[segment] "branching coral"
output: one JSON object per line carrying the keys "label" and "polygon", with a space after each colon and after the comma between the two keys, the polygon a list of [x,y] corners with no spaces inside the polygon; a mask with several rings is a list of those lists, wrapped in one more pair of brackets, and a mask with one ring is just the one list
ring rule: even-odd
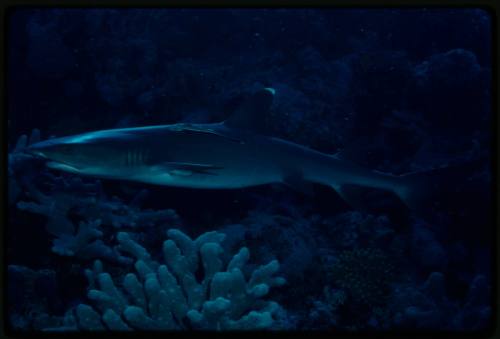
{"label": "branching coral", "polygon": [[[272,277],[279,269],[279,262],[274,260],[253,270],[249,278],[245,277],[245,266],[249,258],[249,250],[243,246],[227,263],[222,261],[223,250],[220,244],[226,235],[214,231],[205,233],[193,240],[179,230],[171,229],[166,233],[170,239],[163,242],[163,265],[153,260],[151,254],[124,232],[118,233],[117,238],[119,242],[118,249],[131,255],[136,259],[135,265],[136,273],[129,273],[124,276],[121,287],[116,285],[111,275],[104,271],[100,261],[96,261],[92,270],[85,271],[91,285],[87,296],[94,307],[83,304],[78,305],[74,311],[80,328],[87,330],[171,330],[192,328],[197,329],[222,330],[249,329],[267,329],[273,325],[273,317],[281,307],[275,302],[263,300],[262,297],[268,294],[271,287],[284,285],[285,281],[283,277]],[[198,277],[203,273],[203,279]]]}
{"label": "branching coral", "polygon": [[[50,195],[44,194],[34,186],[28,187],[31,197],[37,202],[26,202],[22,201],[18,203],[18,208],[49,217],[48,231],[56,235],[60,233],[74,232],[74,227],[67,217],[70,210],[82,217],[93,219],[101,219],[102,225],[108,225],[117,228],[127,227],[133,228],[139,225],[143,227],[149,227],[154,225],[158,222],[168,220],[172,222],[179,222],[178,217],[172,209],[158,210],[140,209],[140,202],[143,195],[147,194],[146,190],[140,191],[134,199],[128,204],[116,197],[108,198],[100,189],[100,185],[82,184],[81,179],[74,178],[66,180],[59,178],[53,180],[53,188]],[[81,191],[85,186],[85,194],[75,196],[75,191]]]}
{"label": "branching coral", "polygon": [[[52,251],[57,254],[65,256],[75,256],[88,259],[97,258],[105,259],[124,264],[129,263],[128,259],[121,256],[115,251],[99,239],[103,236],[103,232],[99,228],[103,224],[102,219],[98,219],[98,212],[94,215],[88,214],[81,214],[87,221],[80,221],[76,228],[74,223],[70,218],[70,212],[76,212],[80,209],[95,202],[95,198],[91,197],[87,197],[77,196],[68,192],[58,192],[51,195],[46,195],[35,188],[31,186],[31,195],[37,202],[29,202],[21,201],[17,203],[17,207],[22,210],[42,215],[47,217],[46,230],[54,236]],[[108,219],[112,219],[112,211],[101,208],[101,217]],[[93,207],[96,208],[107,206],[104,204],[99,204]]]}

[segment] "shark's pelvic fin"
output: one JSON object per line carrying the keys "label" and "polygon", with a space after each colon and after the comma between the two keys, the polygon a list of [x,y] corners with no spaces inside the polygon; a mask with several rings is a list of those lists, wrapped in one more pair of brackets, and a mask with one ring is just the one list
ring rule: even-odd
{"label": "shark's pelvic fin", "polygon": [[242,105],[238,108],[236,110],[232,116],[224,122],[225,125],[232,128],[245,130],[249,130],[260,133],[264,133],[264,125],[274,98],[275,90],[271,88],[265,88],[253,94],[251,97],[244,101]]}
{"label": "shark's pelvic fin", "polygon": [[60,170],[73,173],[78,173],[80,172],[78,168],[63,163],[51,161],[50,161],[48,162],[47,162],[46,166],[53,169]]}

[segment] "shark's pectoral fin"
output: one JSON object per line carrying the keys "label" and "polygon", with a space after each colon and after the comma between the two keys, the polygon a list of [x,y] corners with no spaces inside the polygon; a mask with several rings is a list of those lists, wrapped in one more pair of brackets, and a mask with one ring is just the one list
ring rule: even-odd
{"label": "shark's pectoral fin", "polygon": [[313,196],[314,195],[314,191],[313,184],[310,182],[305,180],[301,172],[291,172],[286,174],[283,178],[283,183],[287,185],[293,189],[309,196]]}
{"label": "shark's pectoral fin", "polygon": [[80,171],[79,169],[73,166],[68,165],[60,162],[50,161],[46,163],[46,166],[52,169],[54,169],[68,172],[75,173],[79,173]]}
{"label": "shark's pectoral fin", "polygon": [[159,165],[163,170],[171,175],[176,176],[190,176],[196,174],[218,175],[214,171],[223,168],[221,167],[209,164],[182,163],[180,162],[166,162]]}

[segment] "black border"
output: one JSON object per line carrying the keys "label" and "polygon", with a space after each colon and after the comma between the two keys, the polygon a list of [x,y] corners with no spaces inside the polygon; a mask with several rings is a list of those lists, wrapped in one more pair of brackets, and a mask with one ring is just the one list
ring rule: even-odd
{"label": "black border", "polygon": [[[210,1],[194,0],[77,0],[62,1],[52,0],[4,0],[0,5],[0,24],[3,30],[0,58],[2,73],[0,88],[2,99],[3,114],[7,117],[7,72],[8,20],[10,14],[17,9],[34,8],[125,8],[129,7],[142,8],[273,8],[368,8],[372,9],[393,8],[473,8],[485,10],[491,15],[491,67],[492,73],[491,82],[491,106],[492,117],[491,132],[492,138],[491,143],[492,206],[493,236],[491,240],[492,256],[492,322],[489,328],[481,331],[470,332],[438,331],[367,331],[351,333],[347,332],[295,331],[259,332],[206,332],[202,331],[190,332],[113,332],[89,332],[93,336],[115,336],[119,337],[132,336],[148,337],[153,336],[219,336],[249,335],[253,337],[264,335],[293,335],[347,337],[391,337],[414,338],[433,338],[437,336],[464,338],[500,338],[498,305],[499,301],[498,286],[500,279],[500,252],[497,248],[500,244],[499,217],[500,206],[498,196],[500,185],[498,181],[499,168],[497,156],[500,149],[499,124],[498,110],[499,106],[498,85],[498,63],[499,51],[498,20],[500,1],[492,0],[400,0],[393,1],[387,0],[304,0],[303,2],[291,0],[214,0]],[[7,299],[7,290],[5,286],[7,271],[5,260],[6,238],[6,226],[4,232],[0,232],[0,243],[2,247],[0,254],[0,262],[2,266],[0,284],[0,337],[10,338],[33,337],[83,337],[88,334],[84,332],[69,333],[15,332],[9,329],[5,303]],[[7,193],[8,178],[6,173],[8,156],[7,141],[8,128],[5,117],[0,121],[3,140],[0,162],[0,174],[2,178],[2,190],[0,209],[3,221],[7,220]],[[1,226],[7,225],[6,221]]]}

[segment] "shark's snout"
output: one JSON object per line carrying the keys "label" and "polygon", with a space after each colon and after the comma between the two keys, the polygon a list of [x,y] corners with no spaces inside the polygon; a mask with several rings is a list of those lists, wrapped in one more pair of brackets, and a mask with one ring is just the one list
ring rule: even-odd
{"label": "shark's snout", "polygon": [[40,157],[47,158],[47,154],[50,149],[54,146],[54,143],[50,140],[46,140],[48,141],[44,141],[33,144],[24,149],[24,152],[32,155]]}
{"label": "shark's snout", "polygon": [[63,155],[67,155],[72,152],[72,147],[66,144],[59,139],[50,139],[48,140],[42,141],[31,145],[25,149],[25,152],[38,157],[46,158],[50,158],[59,157]]}
{"label": "shark's snout", "polygon": [[24,149],[24,153],[25,152],[32,155],[44,158],[48,158],[47,157],[46,151],[50,148],[51,144],[50,144],[46,141],[41,141],[43,142],[38,142],[34,144],[29,146]]}
{"label": "shark's snout", "polygon": [[45,160],[47,167],[74,173],[80,173],[84,169],[88,170],[92,169],[100,173],[104,172],[103,168],[116,159],[116,153],[111,152],[110,148],[104,144],[96,142],[97,138],[92,138],[92,142],[88,142],[91,138],[85,135],[63,137],[46,140],[36,143],[27,147],[25,151],[35,157]]}

